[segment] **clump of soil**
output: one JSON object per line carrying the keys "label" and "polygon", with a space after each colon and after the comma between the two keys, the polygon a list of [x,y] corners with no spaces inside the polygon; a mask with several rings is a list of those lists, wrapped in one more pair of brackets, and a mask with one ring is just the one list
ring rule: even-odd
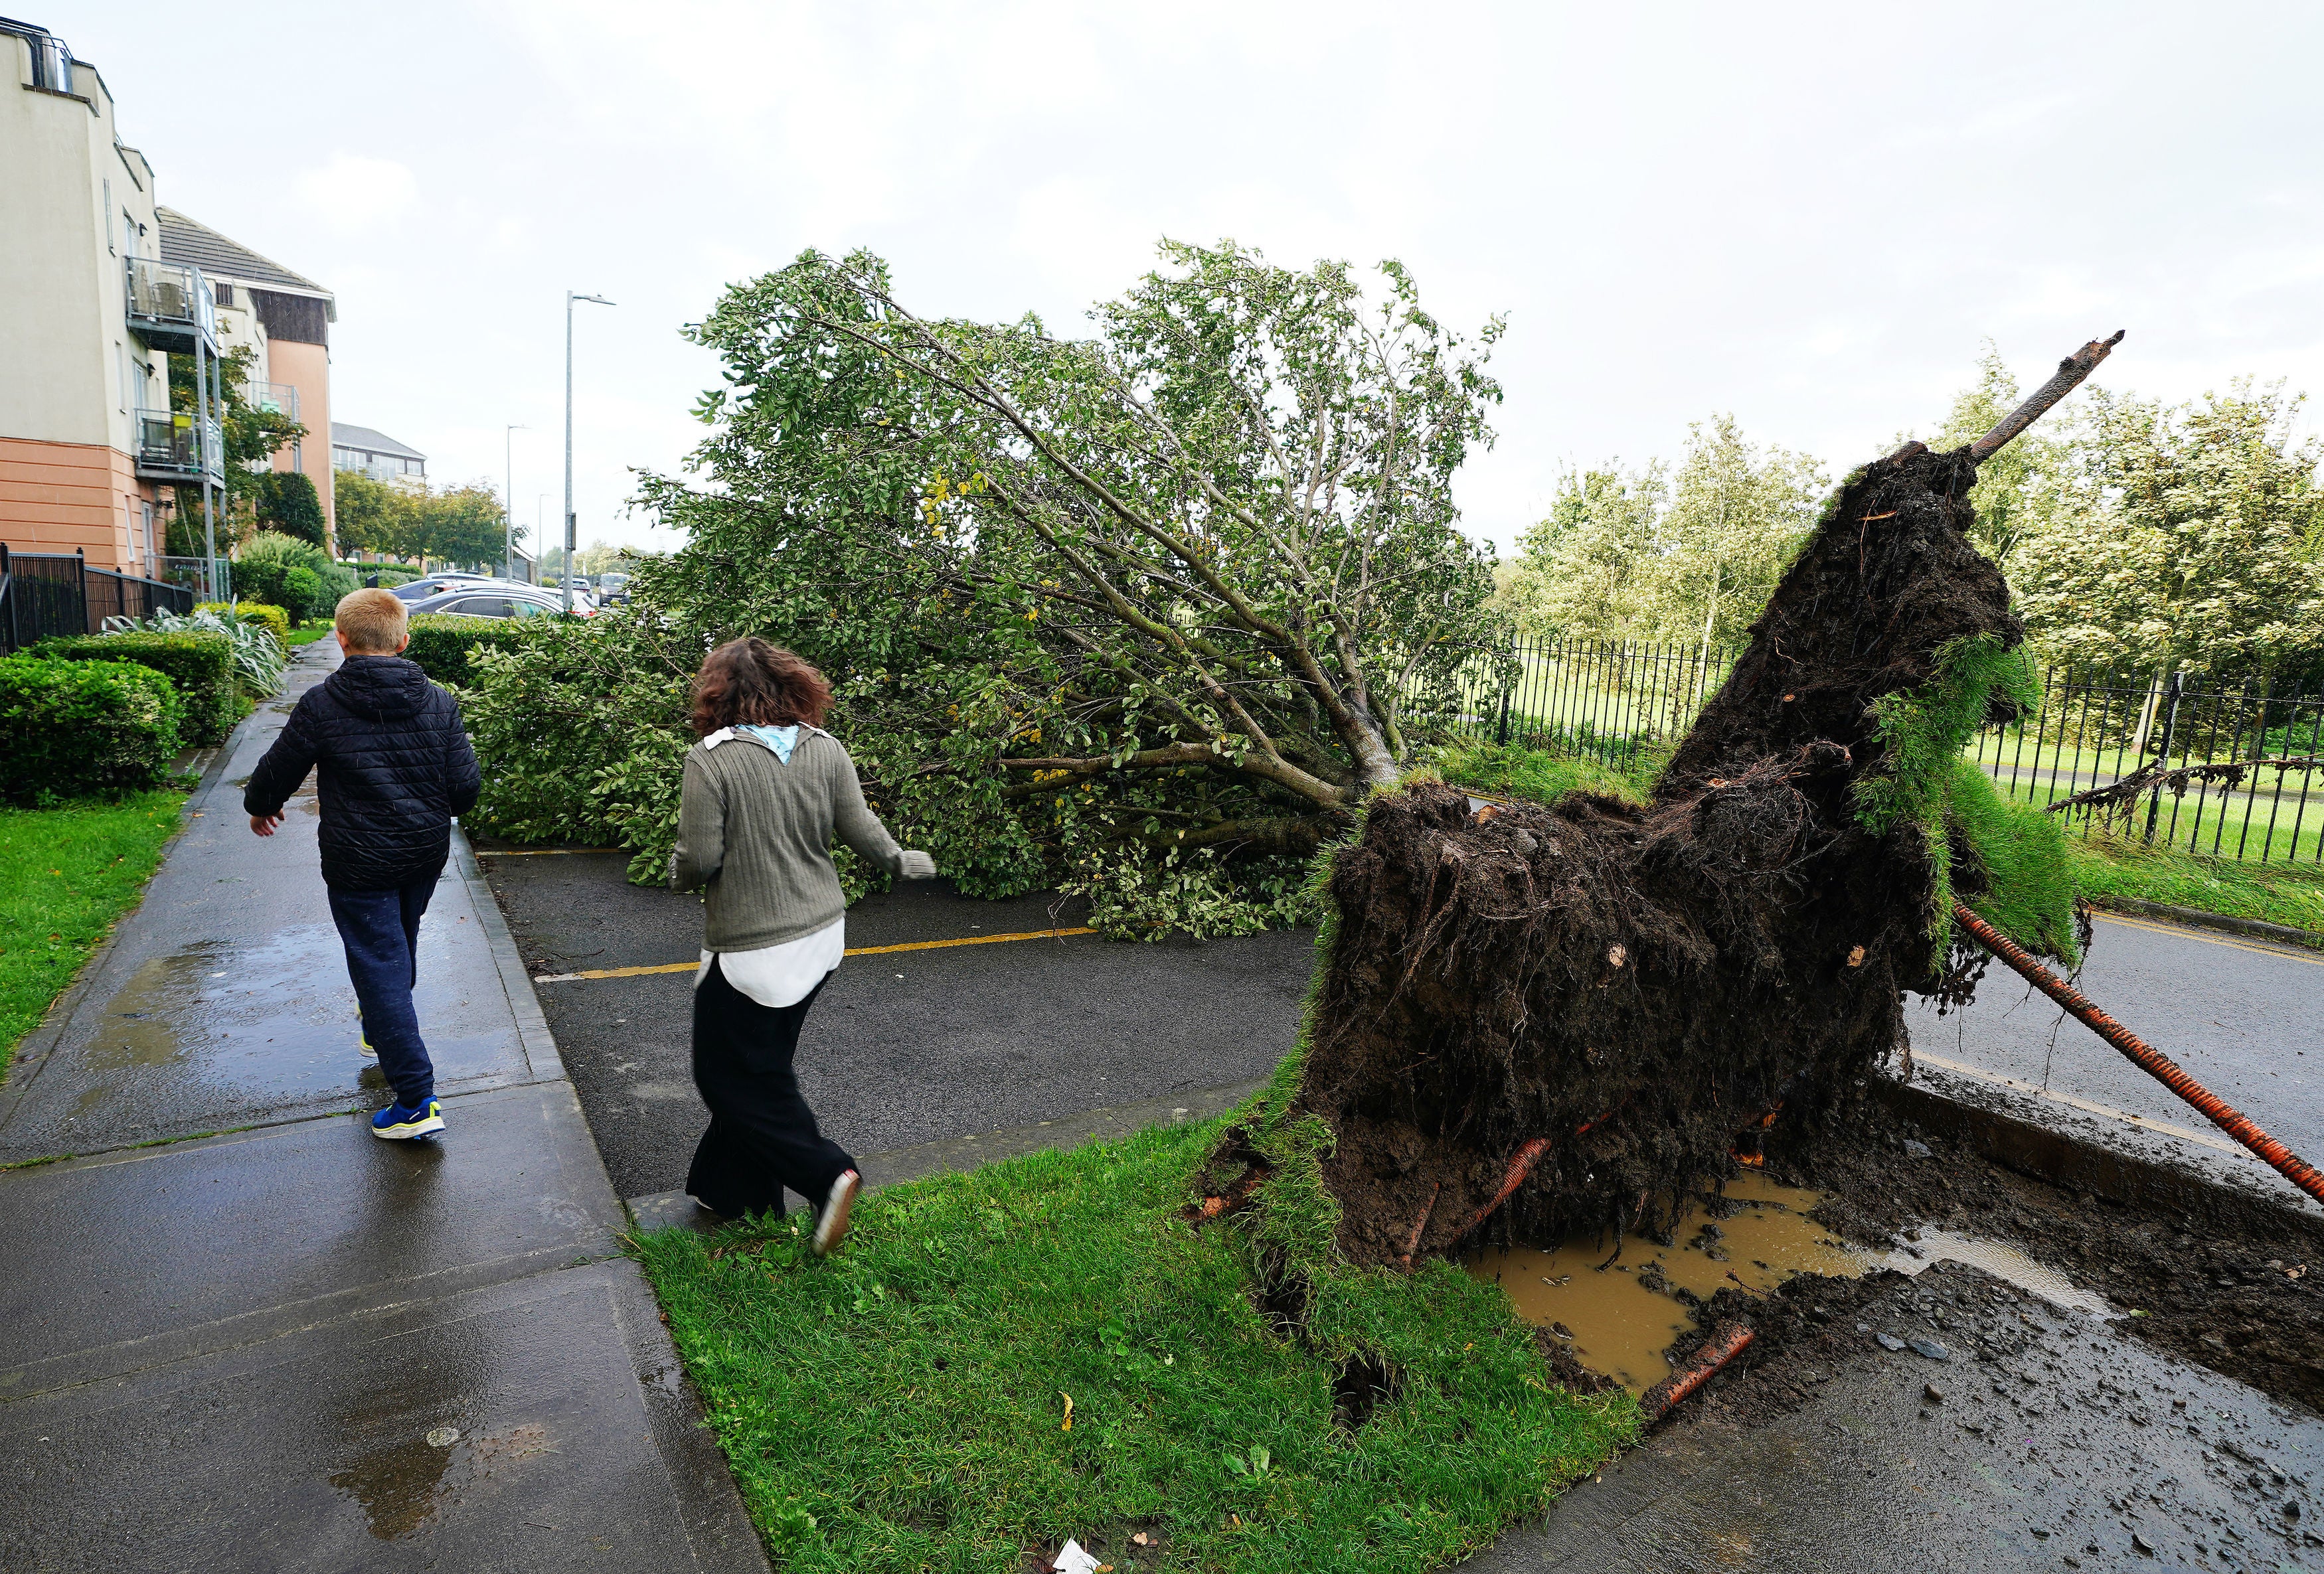
{"label": "clump of soil", "polygon": [[1545,1138],[1547,1154],[1486,1229],[1543,1240],[1579,1229],[1664,1229],[1658,1201],[1725,1172],[1738,1133],[1780,1106],[1811,1120],[1903,1037],[1900,990],[1940,987],[1930,968],[1934,881],[1928,844],[1910,820],[1877,833],[1860,820],[1855,787],[1889,767],[1875,702],[1931,684],[1951,644],[1980,634],[2012,648],[2024,637],[2000,575],[1965,537],[1974,463],[1912,446],[1851,477],[1753,628],[1751,646],[1677,751],[1645,809],[1592,795],[1475,815],[1459,790],[1428,784],[1375,800],[1359,842],[1338,855],[1330,884],[1339,923],[1312,1019],[1304,1079],[1293,1113],[1320,1116],[1336,1138],[1323,1170],[1342,1210],[1341,1249],[1358,1264],[1397,1260],[1425,1212],[1419,1253],[1449,1251],[1504,1184],[1514,1155]]}

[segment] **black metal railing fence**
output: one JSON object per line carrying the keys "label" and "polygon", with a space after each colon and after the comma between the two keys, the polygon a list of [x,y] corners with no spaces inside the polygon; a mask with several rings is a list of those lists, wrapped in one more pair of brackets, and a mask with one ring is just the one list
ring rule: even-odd
{"label": "black metal railing fence", "polygon": [[[2147,844],[2249,861],[2324,863],[2324,684],[2311,678],[2223,680],[2194,672],[2126,675],[2052,669],[2041,674],[2042,701],[2030,717],[1978,732],[1965,751],[2009,797],[2046,806],[2144,771],[2145,786],[2126,800],[2061,809],[2080,830],[2102,827]],[[1552,639],[1476,649],[1426,695],[1413,694],[1403,719],[1414,731],[1443,741],[1461,739],[1529,747],[1630,769],[1652,766],[1674,747],[1732,668],[1737,650],[1699,644]]]}
{"label": "black metal railing fence", "polygon": [[14,553],[0,542],[0,654],[16,654],[51,636],[104,632],[108,617],[145,618],[161,610],[189,614],[196,605],[195,593],[189,588],[87,566],[84,555]]}

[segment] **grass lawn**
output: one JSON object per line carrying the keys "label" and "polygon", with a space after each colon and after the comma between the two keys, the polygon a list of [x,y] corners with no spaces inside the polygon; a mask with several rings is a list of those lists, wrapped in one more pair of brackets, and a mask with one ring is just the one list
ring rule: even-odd
{"label": "grass lawn", "polygon": [[119,804],[85,803],[48,809],[0,809],[0,1076],[4,1076],[19,1040],[35,1026],[121,915],[135,904],[168,840],[179,828],[183,793],[164,788],[131,796]]}
{"label": "grass lawn", "polygon": [[2097,835],[2067,839],[2078,889],[2089,897],[2120,897],[2271,922],[2324,934],[2324,871],[2312,865],[2262,864],[2193,856],[2188,853],[2143,846],[2135,841]]}
{"label": "grass lawn", "polygon": [[289,648],[294,649],[318,641],[331,635],[335,626],[330,621],[313,621],[290,631],[286,642]]}
{"label": "grass lawn", "polygon": [[1618,767],[1521,746],[1480,742],[1451,745],[1439,751],[1433,764],[1447,782],[1480,795],[1504,796],[1548,805],[1570,791],[1587,789],[1643,804],[1664,761],[1659,755],[1643,754]]}
{"label": "grass lawn", "polygon": [[[756,1523],[785,1568],[861,1574],[920,1569],[1020,1574],[1023,1551],[1076,1540],[1116,1569],[1422,1570],[1456,1557],[1549,1501],[1634,1437],[1638,1413],[1627,1395],[1583,1399],[1560,1388],[1502,1293],[1440,1262],[1412,1276],[1343,1270],[1321,1275],[1297,1334],[1253,1305],[1250,1243],[1234,1222],[1194,1230],[1183,1217],[1193,1174],[1219,1131],[1211,1122],[902,1184],[862,1200],[847,1251],[819,1262],[791,1223],[739,1224],[711,1238],[675,1230],[645,1236],[637,1247]],[[1335,1421],[1335,1377],[1356,1354],[1385,1360],[1397,1376],[1360,1427]]]}

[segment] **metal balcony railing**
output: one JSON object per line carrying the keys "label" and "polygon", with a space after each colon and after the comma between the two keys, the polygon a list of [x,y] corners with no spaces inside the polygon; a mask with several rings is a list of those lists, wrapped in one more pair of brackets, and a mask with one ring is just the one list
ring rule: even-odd
{"label": "metal balcony railing", "polygon": [[300,419],[299,389],[294,385],[274,382],[252,382],[244,385],[244,397],[254,409],[263,413],[282,417],[294,422]]}
{"label": "metal balcony railing", "polygon": [[129,326],[152,347],[174,353],[192,353],[198,335],[214,353],[217,345],[215,293],[198,269],[143,258],[126,258],[126,310]]}
{"label": "metal balcony railing", "polygon": [[198,482],[206,475],[214,482],[223,481],[223,437],[221,424],[214,418],[204,429],[192,414],[180,411],[139,410],[136,413],[136,473],[139,478],[169,482]]}
{"label": "metal balcony railing", "polygon": [[24,38],[32,55],[32,87],[45,91],[68,94],[75,93],[74,57],[63,40],[52,34],[29,29],[18,35]]}

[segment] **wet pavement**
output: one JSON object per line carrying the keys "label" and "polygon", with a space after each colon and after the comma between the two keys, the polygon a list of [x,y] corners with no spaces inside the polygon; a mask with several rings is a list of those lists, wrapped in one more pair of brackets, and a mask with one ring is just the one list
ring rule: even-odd
{"label": "wet pavement", "polygon": [[420,1015],[438,1062],[448,1133],[435,1145],[379,1143],[359,1116],[383,1099],[356,1047],[351,1002],[318,874],[313,815],[298,805],[270,841],[248,833],[238,787],[302,689],[327,672],[337,649],[326,641],[300,654],[287,695],[246,722],[188,805],[189,822],[139,909],[24,1048],[0,1112],[0,1229],[11,1243],[0,1312],[0,1568],[18,1569],[765,1569],[765,1560],[636,1267],[617,1250],[624,1219],[501,918],[461,842],[422,932]]}
{"label": "wet pavement", "polygon": [[[1939,1265],[1852,1314],[1842,1357],[1811,1376],[1813,1397],[1790,1412],[1760,1413],[1749,1381],[1726,1389],[1700,1414],[1682,1416],[1556,1504],[1543,1524],[1520,1528],[1460,1568],[1471,1574],[1533,1574],[1553,1570],[1849,1570],[2169,1568],[2261,1569],[2324,1568],[2324,1422],[2129,1337],[2091,1314],[2062,1312],[1966,1266]],[[1929,1340],[1949,1355],[1942,1362],[1880,1347],[1877,1335]]]}
{"label": "wet pavement", "polygon": [[[825,990],[807,1020],[796,1062],[803,1088],[827,1135],[861,1156],[1022,1126],[1264,1079],[1294,1044],[1312,960],[1313,933],[1303,929],[1218,941],[1121,944],[1091,934],[850,957]],[[537,991],[621,1196],[633,1199],[678,1188],[707,1119],[690,1079],[691,971],[540,984]],[[622,853],[497,855],[488,847],[480,860],[534,975],[664,964],[697,957],[703,928],[698,897],[626,884]],[[964,897],[935,880],[862,899],[846,916],[851,949],[1078,926],[1084,910],[1047,895],[995,902]]]}
{"label": "wet pavement", "polygon": [[[2079,986],[2086,995],[2311,1164],[2324,1159],[2324,953],[2147,919],[2100,914]],[[1995,962],[1969,1008],[1941,1018],[1932,1007],[1908,1000],[1907,1019],[1921,1081],[1941,1092],[2026,1113],[2109,1146],[2173,1159],[2286,1201],[2301,1195],[2138,1067]]]}
{"label": "wet pavement", "polygon": [[[188,808],[187,829],[171,847],[139,908],[59,1011],[23,1042],[0,1099],[0,1164],[385,1103],[380,1074],[350,1074],[359,1035],[355,1002],[317,867],[314,778],[291,799],[276,836],[263,841],[250,833],[239,790],[302,693],[336,666],[335,642],[308,645],[280,694],[239,728]],[[417,1004],[445,1094],[529,1082],[540,1074],[516,1026],[505,983],[488,947],[475,941],[477,898],[456,865],[447,866],[423,927]]]}

